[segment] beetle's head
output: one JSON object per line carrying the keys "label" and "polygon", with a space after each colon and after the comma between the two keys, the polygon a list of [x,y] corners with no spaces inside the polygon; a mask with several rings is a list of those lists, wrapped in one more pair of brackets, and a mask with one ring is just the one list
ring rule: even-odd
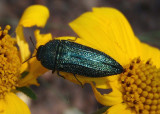
{"label": "beetle's head", "polygon": [[48,69],[53,70],[54,70],[55,66],[56,54],[56,49],[53,47],[55,46],[43,45],[39,47],[37,51],[36,57],[38,61],[40,61],[43,66]]}
{"label": "beetle's head", "polygon": [[37,52],[36,57],[38,61],[41,61],[43,59],[43,55],[44,47],[42,44],[37,50]]}

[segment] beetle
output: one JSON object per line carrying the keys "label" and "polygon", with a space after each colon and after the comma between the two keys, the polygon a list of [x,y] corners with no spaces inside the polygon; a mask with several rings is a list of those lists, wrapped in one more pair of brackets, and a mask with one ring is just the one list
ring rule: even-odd
{"label": "beetle", "polygon": [[123,68],[121,65],[108,55],[100,51],[87,46],[76,43],[72,41],[66,40],[56,40],[56,39],[50,41],[44,45],[38,47],[36,57],[38,61],[40,61],[43,66],[48,69],[52,70],[52,72],[58,71],[57,72],[57,74],[61,76],[59,73],[59,71],[68,72],[68,73],[72,73],[79,82],[80,82],[76,77],[76,75],[81,75],[87,77],[102,77],[114,75],[119,74],[123,72]]}

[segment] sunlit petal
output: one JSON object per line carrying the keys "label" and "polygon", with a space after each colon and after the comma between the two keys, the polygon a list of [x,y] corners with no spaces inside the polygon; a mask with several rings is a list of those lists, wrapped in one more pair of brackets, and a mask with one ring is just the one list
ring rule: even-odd
{"label": "sunlit petal", "polygon": [[52,37],[51,33],[45,34],[40,34],[40,30],[36,30],[34,33],[36,38],[37,43],[36,46],[37,49],[40,45],[44,45],[51,40],[53,40]]}
{"label": "sunlit petal", "polygon": [[95,96],[97,100],[97,101],[106,106],[110,106],[115,105],[121,103],[122,103],[123,99],[122,98],[122,93],[118,90],[116,88],[112,88],[112,92],[108,94],[103,94],[103,95],[99,92],[98,91],[94,85],[92,83],[92,88],[94,92]]}
{"label": "sunlit petal", "polygon": [[30,53],[29,46],[24,37],[23,28],[24,27],[19,25],[16,29],[16,35],[17,43],[20,49],[21,61],[24,62],[28,57],[29,59]]}
{"label": "sunlit petal", "polygon": [[31,27],[33,26],[44,27],[49,17],[49,11],[47,7],[40,5],[33,5],[29,7],[28,7],[24,12],[20,20],[19,25],[22,25],[24,27]]}
{"label": "sunlit petal", "polygon": [[35,85],[39,85],[36,79],[38,79],[36,78],[40,76],[49,70],[45,68],[44,68],[38,60],[37,62],[37,60],[35,57],[29,60],[29,67],[28,71],[29,69],[29,74],[24,78],[19,81],[19,86]]}
{"label": "sunlit petal", "polygon": [[22,64],[20,69],[20,73],[24,73],[22,72],[27,71],[29,66],[27,62]]}
{"label": "sunlit petal", "polygon": [[156,65],[157,68],[160,68],[160,50],[158,48],[152,47],[150,45],[143,43],[141,43],[141,47],[142,53],[141,54],[141,58],[146,61],[150,59],[152,60],[150,61],[152,61],[154,65]]}
{"label": "sunlit petal", "polygon": [[28,106],[19,98],[14,94],[12,93],[7,93],[5,97],[5,99],[1,99],[0,102],[0,114],[30,114],[30,112]]}
{"label": "sunlit petal", "polygon": [[106,114],[132,114],[130,110],[126,110],[127,106],[126,105],[121,103],[122,104],[117,104],[113,106],[106,111]]}
{"label": "sunlit petal", "polygon": [[71,21],[70,25],[75,32],[79,35],[79,37],[83,39],[91,42],[100,50],[104,52],[112,57],[116,60],[121,64],[125,64],[130,61],[128,60],[130,59],[138,56],[139,52],[140,53],[136,48],[139,44],[139,40],[134,38],[134,34],[128,22],[124,16],[117,10],[112,8],[95,8],[94,7],[93,12],[89,12],[85,13],[78,18],[72,22]]}

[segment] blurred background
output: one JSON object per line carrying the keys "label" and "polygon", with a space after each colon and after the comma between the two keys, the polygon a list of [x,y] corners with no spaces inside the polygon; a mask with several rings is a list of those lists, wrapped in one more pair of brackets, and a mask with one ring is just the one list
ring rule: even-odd
{"label": "blurred background", "polygon": [[[0,0],[0,26],[4,26],[9,24],[13,27],[10,32],[14,37],[15,31],[14,31],[23,12],[28,6],[35,4],[42,4],[48,7],[50,11],[50,17],[44,30],[43,28],[43,33],[52,32],[53,37],[64,36],[76,36],[76,34],[69,28],[68,23],[75,19],[83,13],[87,11],[91,11],[92,7],[113,7],[119,9],[126,16],[130,23],[135,33],[140,39],[142,41],[148,43],[153,46],[160,48],[160,0],[101,0]],[[37,95],[37,100],[31,100],[26,98],[32,114],[90,114],[94,112],[103,106],[96,101],[91,88],[90,85],[85,85],[83,89],[80,86],[61,78],[54,75],[49,71],[42,76],[38,79],[40,84],[40,87],[32,86],[32,88]],[[28,38],[33,35],[33,34],[26,30],[25,34]]]}

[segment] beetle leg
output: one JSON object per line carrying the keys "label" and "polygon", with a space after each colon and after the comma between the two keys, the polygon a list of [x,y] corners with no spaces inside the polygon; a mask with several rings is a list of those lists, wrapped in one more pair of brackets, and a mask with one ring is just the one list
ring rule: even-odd
{"label": "beetle leg", "polygon": [[76,79],[80,84],[83,89],[83,84],[79,81],[75,74],[73,74]]}
{"label": "beetle leg", "polygon": [[63,78],[64,79],[66,78],[60,74],[58,70],[57,72],[57,75]]}

